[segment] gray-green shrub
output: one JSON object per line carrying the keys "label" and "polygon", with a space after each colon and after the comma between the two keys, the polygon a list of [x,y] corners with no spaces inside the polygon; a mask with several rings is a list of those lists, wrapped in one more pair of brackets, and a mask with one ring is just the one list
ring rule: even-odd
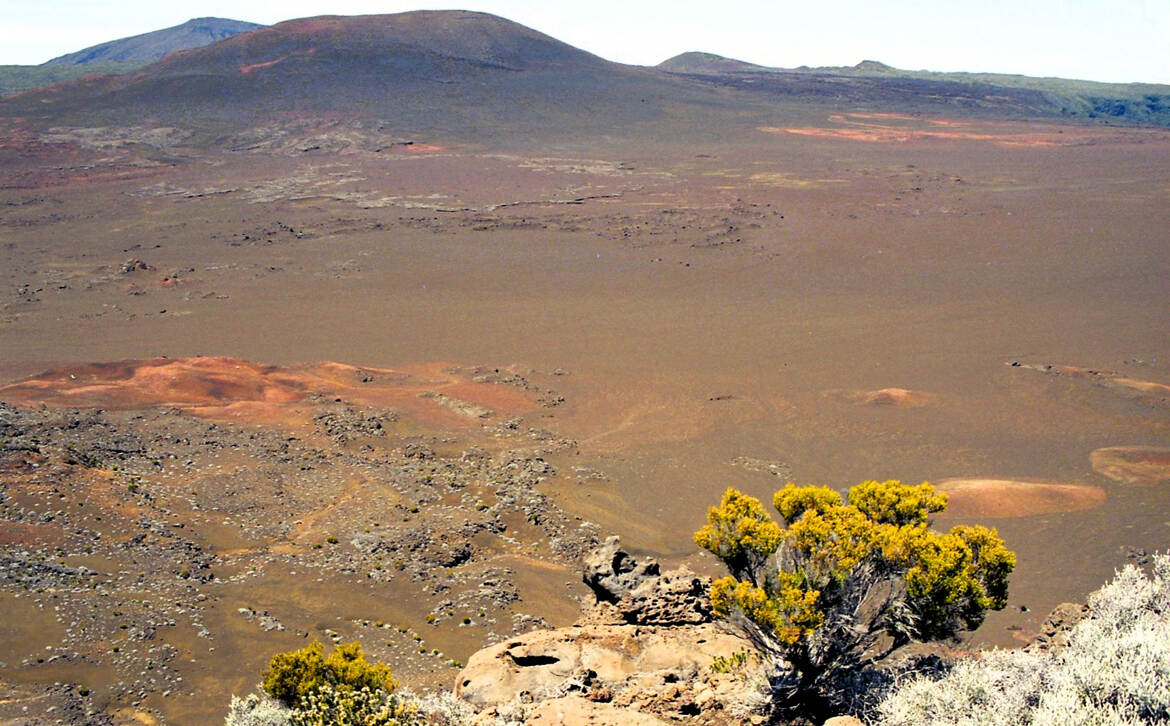
{"label": "gray-green shrub", "polygon": [[229,712],[225,720],[225,726],[289,726],[292,710],[267,695],[250,694],[244,698],[239,698],[233,695],[229,707]]}
{"label": "gray-green shrub", "polygon": [[878,707],[879,722],[891,726],[916,726],[929,724],[973,726],[1046,726],[1170,724],[1170,553],[1153,556],[1149,575],[1131,564],[1119,571],[1113,580],[1089,597],[1089,614],[1070,631],[1067,644],[1047,652],[995,651],[961,661],[938,681],[919,675],[895,687]]}

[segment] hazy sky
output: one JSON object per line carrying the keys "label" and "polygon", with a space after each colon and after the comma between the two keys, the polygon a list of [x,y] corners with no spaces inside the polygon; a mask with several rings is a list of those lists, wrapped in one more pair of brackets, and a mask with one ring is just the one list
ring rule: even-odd
{"label": "hazy sky", "polygon": [[501,15],[611,60],[649,66],[686,50],[704,50],[765,65],[788,67],[803,65],[850,65],[867,58],[910,69],[987,71],[1100,80],[1170,83],[1170,0],[839,0],[830,3],[813,0],[457,0],[453,3],[434,3],[423,0],[293,0],[270,2],[251,0],[208,0],[192,3],[137,0],[0,0],[0,64],[32,64],[104,41],[176,25],[192,17],[215,16],[265,23],[312,15],[386,13],[416,9],[460,7]]}

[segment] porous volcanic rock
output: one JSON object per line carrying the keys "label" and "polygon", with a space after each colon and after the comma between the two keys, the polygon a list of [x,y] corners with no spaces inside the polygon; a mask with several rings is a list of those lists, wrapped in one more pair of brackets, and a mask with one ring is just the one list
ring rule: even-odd
{"label": "porous volcanic rock", "polygon": [[542,703],[527,722],[530,726],[577,725],[600,726],[658,726],[669,723],[651,715],[618,707],[610,703],[592,701],[582,696],[574,695],[549,700]]}
{"label": "porous volcanic rock", "polygon": [[709,598],[710,580],[696,575],[685,567],[661,574],[659,564],[652,558],[637,559],[621,548],[618,537],[609,537],[607,541],[584,558],[583,580],[593,592],[599,604],[608,603],[614,606],[614,611],[626,624],[669,625],[698,624],[712,621],[712,611]]}
{"label": "porous volcanic rock", "polygon": [[727,657],[748,646],[745,640],[722,630],[713,623],[688,627],[609,625],[580,625],[528,633],[480,651],[471,656],[456,688],[456,695],[476,705],[504,704],[518,694],[546,695],[559,691],[589,693],[605,688],[637,686],[651,688],[688,679],[711,665],[715,655]]}
{"label": "porous volcanic rock", "polygon": [[1089,614],[1089,608],[1086,604],[1066,602],[1058,605],[1052,610],[1041,626],[1039,634],[1023,649],[1027,651],[1047,651],[1065,645],[1073,628]]}
{"label": "porous volcanic rock", "polygon": [[[764,673],[760,660],[749,658],[741,674],[717,673],[711,668],[717,657],[731,660],[737,652],[752,651],[748,642],[712,623],[685,626],[583,625],[528,633],[472,654],[456,685],[455,695],[486,712],[499,708],[516,699],[536,703],[576,695],[634,712],[647,712],[670,717],[707,717],[707,723],[733,723],[726,709],[745,701],[744,692],[755,688],[752,676]],[[549,703],[539,703],[540,713],[548,712]],[[633,719],[611,723],[642,723]]]}
{"label": "porous volcanic rock", "polygon": [[708,580],[683,569],[661,573],[657,561],[647,558],[640,561],[621,548],[617,538],[611,538],[584,557],[584,579],[597,597],[577,624],[570,627],[529,632],[472,654],[457,683],[454,694],[479,709],[481,716],[522,708],[527,723],[568,723],[652,725],[663,721],[716,724],[763,722],[751,705],[765,703],[758,694],[766,685],[769,666],[746,639],[711,621]]}

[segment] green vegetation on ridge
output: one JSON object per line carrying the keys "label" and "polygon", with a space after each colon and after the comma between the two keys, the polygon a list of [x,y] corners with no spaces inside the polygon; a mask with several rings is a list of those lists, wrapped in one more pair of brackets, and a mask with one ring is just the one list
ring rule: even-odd
{"label": "green vegetation on ridge", "polygon": [[106,74],[117,75],[124,74],[145,66],[149,61],[102,61],[78,65],[0,65],[0,96],[16,93],[74,79],[93,74]]}
{"label": "green vegetation on ridge", "polygon": [[669,72],[705,76],[742,87],[759,86],[760,82],[770,80],[778,84],[798,85],[802,80],[842,78],[855,79],[872,87],[874,91],[894,85],[909,84],[906,90],[912,90],[915,83],[925,84],[920,93],[988,100],[995,95],[997,90],[1007,92],[1028,92],[1033,95],[1026,99],[1037,114],[1071,118],[1100,119],[1165,126],[1170,124],[1170,86],[1150,83],[1107,83],[1083,80],[980,72],[942,72],[896,68],[877,61],[865,60],[853,66],[778,68],[762,66],[709,53],[691,52],[664,61],[658,67]]}

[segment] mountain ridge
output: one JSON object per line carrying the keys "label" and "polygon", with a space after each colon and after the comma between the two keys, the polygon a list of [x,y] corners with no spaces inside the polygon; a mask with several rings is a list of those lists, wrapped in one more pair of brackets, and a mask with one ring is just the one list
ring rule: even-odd
{"label": "mountain ridge", "polygon": [[959,95],[982,94],[986,90],[1002,89],[1007,92],[1031,95],[1030,102],[1038,113],[1064,118],[1111,119],[1133,123],[1166,126],[1170,125],[1170,85],[1143,83],[1112,83],[1052,77],[1035,77],[1018,74],[971,72],[951,72],[901,69],[875,60],[866,59],[852,66],[832,66],[787,68],[764,66],[711,53],[692,51],[665,60],[655,67],[666,72],[705,78],[709,81],[736,87],[801,84],[811,78],[836,79],[851,78],[863,83],[888,82],[889,86],[907,88],[906,84],[921,83],[925,92]]}
{"label": "mountain ridge", "polygon": [[749,71],[768,70],[765,66],[702,51],[688,51],[672,57],[658,64],[656,68],[671,72],[688,73]]}
{"label": "mountain ridge", "polygon": [[97,62],[150,62],[158,60],[173,52],[203,46],[263,27],[262,25],[245,21],[212,17],[190,19],[180,25],[105,42],[56,57],[42,64],[44,66],[69,65],[82,65]]}
{"label": "mountain ridge", "polygon": [[656,117],[660,104],[653,99],[669,96],[710,96],[710,89],[689,89],[692,84],[652,69],[616,64],[499,16],[465,11],[416,11],[391,15],[323,16],[286,21],[207,46],[177,52],[126,75],[84,78],[0,100],[0,116],[12,114],[36,123],[115,124],[139,123],[144,119],[169,125],[214,127],[205,143],[240,129],[280,118],[341,114],[376,119],[399,129],[478,137],[523,137],[552,129],[596,133],[609,127],[643,123]]}
{"label": "mountain ridge", "polygon": [[903,71],[871,60],[846,68],[773,69],[708,53],[688,52],[652,68],[615,63],[499,16],[462,9],[353,16],[330,15],[289,20],[198,47],[177,51],[135,71],[115,76],[88,77],[8,97],[0,101],[0,115],[48,125],[121,125],[146,122],[181,127],[199,126],[208,132],[203,144],[276,118],[346,115],[376,119],[404,133],[426,133],[474,139],[525,138],[549,134],[578,137],[620,134],[651,138],[665,121],[696,137],[721,136],[830,108],[1031,120],[1092,120],[1170,126],[1170,86],[1115,86],[1007,76],[948,74]]}

